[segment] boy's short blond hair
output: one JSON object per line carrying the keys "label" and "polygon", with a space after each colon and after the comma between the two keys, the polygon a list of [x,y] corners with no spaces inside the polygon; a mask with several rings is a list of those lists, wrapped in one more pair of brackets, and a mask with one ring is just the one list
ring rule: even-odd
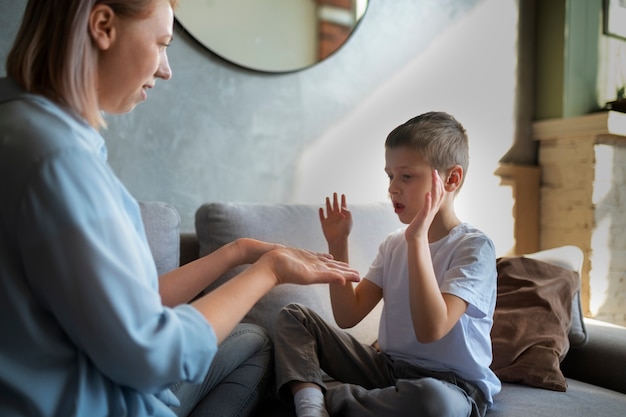
{"label": "boy's short blond hair", "polygon": [[469,164],[469,147],[467,134],[464,127],[450,114],[443,112],[428,112],[415,117],[398,126],[388,134],[385,144],[385,148],[389,149],[401,147],[406,147],[418,152],[437,170],[442,173],[457,165],[461,166],[465,177]]}

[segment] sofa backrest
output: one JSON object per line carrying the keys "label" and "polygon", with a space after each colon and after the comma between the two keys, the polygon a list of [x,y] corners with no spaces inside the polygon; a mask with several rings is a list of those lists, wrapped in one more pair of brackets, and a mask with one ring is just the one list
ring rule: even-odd
{"label": "sofa backrest", "polygon": [[180,217],[176,209],[167,203],[143,201],[139,203],[147,239],[159,274],[161,275],[174,269],[179,266],[180,251]]}
{"label": "sofa backrest", "polygon": [[[326,253],[328,249],[321,229],[318,212],[321,205],[291,204],[277,204],[211,203],[202,205],[196,212],[195,225],[200,247],[200,256],[205,255],[238,238],[247,237]],[[373,203],[360,205],[354,204],[349,207],[353,217],[353,227],[349,242],[350,264],[364,276],[377,253],[379,245],[388,234],[402,226],[389,203]],[[260,324],[272,333],[274,319],[279,310],[288,303],[296,302],[304,304],[312,308],[330,322],[334,323],[329,298],[327,285],[315,285],[304,287],[291,284],[285,284],[275,288],[262,299],[246,316],[246,320]],[[349,331],[363,342],[370,343],[376,340],[381,304],[363,322]],[[236,268],[219,279],[208,291],[229,279],[242,269]]]}

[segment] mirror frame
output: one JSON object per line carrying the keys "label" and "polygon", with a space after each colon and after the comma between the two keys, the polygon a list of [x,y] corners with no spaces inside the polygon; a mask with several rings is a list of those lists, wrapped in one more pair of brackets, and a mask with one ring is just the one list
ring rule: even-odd
{"label": "mirror frame", "polygon": [[[286,73],[304,70],[325,60],[339,51],[351,38],[364,17],[369,6],[369,0],[261,0],[186,0],[181,2],[175,11],[175,18],[180,27],[193,39],[210,52],[222,59],[239,67],[255,71],[269,73]],[[256,4],[257,8],[241,8],[245,5]],[[269,5],[275,9],[265,9]],[[286,33],[294,34],[286,37]],[[205,16],[215,16],[208,19]]]}

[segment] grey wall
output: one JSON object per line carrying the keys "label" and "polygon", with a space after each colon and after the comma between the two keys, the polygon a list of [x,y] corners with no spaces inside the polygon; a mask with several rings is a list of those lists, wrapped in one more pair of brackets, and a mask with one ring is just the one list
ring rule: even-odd
{"label": "grey wall", "polygon": [[[174,77],[151,91],[148,100],[128,115],[106,117],[110,126],[103,133],[108,144],[110,164],[138,199],[167,201],[180,211],[184,229],[192,230],[194,210],[205,201],[276,202],[321,202],[317,193],[347,192],[356,202],[385,199],[386,191],[382,160],[382,144],[386,133],[407,118],[426,110],[447,110],[456,115],[467,127],[472,141],[474,185],[465,183],[470,190],[464,204],[469,219],[478,225],[510,235],[510,206],[497,203],[498,183],[493,174],[499,159],[510,148],[515,132],[515,114],[517,1],[511,0],[372,0],[367,14],[351,40],[340,51],[322,63],[301,72],[273,75],[253,72],[229,64],[200,47],[177,24],[174,42],[168,51]],[[4,62],[26,0],[0,0],[0,61]],[[323,190],[317,190],[312,184],[329,183]],[[483,202],[491,198],[493,214]],[[505,225],[496,223],[494,213]]]}

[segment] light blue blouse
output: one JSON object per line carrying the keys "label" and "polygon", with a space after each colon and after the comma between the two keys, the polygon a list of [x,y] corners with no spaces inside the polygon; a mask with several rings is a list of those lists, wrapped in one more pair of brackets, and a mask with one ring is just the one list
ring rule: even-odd
{"label": "light blue blouse", "polygon": [[0,416],[172,416],[167,405],[177,401],[167,388],[179,380],[198,382],[203,380],[217,349],[217,340],[212,328],[197,310],[187,305],[170,308],[163,307],[158,291],[158,276],[146,239],[137,203],[106,163],[106,149],[102,136],[80,118],[43,97],[24,93],[11,79],[0,80]]}

